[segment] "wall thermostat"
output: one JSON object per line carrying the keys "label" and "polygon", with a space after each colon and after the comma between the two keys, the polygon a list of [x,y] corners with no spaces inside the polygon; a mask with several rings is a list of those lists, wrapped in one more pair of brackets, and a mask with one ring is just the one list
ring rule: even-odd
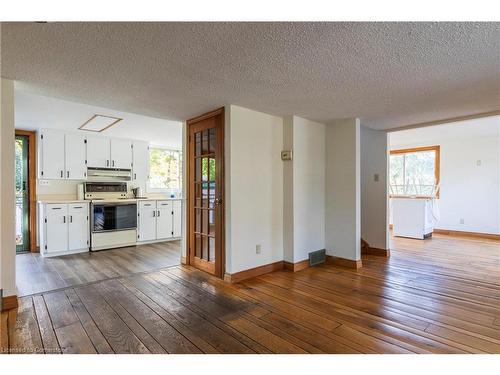
{"label": "wall thermostat", "polygon": [[283,161],[287,161],[292,160],[292,150],[284,150],[286,151],[281,151],[281,158]]}

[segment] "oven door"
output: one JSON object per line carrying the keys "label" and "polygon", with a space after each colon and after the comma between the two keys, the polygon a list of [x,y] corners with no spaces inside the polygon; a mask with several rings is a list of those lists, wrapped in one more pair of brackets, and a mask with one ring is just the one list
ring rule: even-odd
{"label": "oven door", "polygon": [[91,227],[93,233],[114,231],[136,229],[137,225],[137,207],[136,203],[92,203]]}

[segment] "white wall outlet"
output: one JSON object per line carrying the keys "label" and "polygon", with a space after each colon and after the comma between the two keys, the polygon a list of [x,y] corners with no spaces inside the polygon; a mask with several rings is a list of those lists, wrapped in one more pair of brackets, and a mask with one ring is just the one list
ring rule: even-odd
{"label": "white wall outlet", "polygon": [[50,184],[50,180],[39,180],[40,187],[41,186],[49,186]]}
{"label": "white wall outlet", "polygon": [[462,218],[460,218],[460,224],[464,224],[465,222],[466,221]]}
{"label": "white wall outlet", "polygon": [[257,245],[256,246],[256,254],[261,254],[261,245],[259,244]]}

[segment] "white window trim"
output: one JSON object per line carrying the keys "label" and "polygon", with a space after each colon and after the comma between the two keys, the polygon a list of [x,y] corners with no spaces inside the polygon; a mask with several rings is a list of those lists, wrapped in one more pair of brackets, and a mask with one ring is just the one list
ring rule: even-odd
{"label": "white window trim", "polygon": [[[150,153],[152,149],[160,149],[165,151],[178,152],[180,156],[179,165],[179,177],[181,181],[181,185],[177,192],[177,196],[182,190],[182,183],[183,185],[182,176],[182,171],[181,173],[182,165],[182,160],[183,154],[182,149],[175,148],[156,145],[150,144],[148,151],[148,156],[150,159]],[[149,165],[148,178],[146,184],[146,193],[168,193],[178,189],[160,188],[155,188],[151,187],[150,183],[151,169],[151,163],[149,158],[148,165]]]}

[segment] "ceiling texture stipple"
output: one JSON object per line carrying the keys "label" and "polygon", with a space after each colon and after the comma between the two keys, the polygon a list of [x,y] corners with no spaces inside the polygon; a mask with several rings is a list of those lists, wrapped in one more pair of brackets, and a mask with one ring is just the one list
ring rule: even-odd
{"label": "ceiling texture stipple", "polygon": [[17,89],[44,95],[165,119],[184,120],[227,104],[234,104],[276,115],[296,115],[326,123],[342,118],[359,117],[365,125],[378,129],[387,129],[431,121],[500,110],[500,23],[2,23],[2,76],[18,81]]}

